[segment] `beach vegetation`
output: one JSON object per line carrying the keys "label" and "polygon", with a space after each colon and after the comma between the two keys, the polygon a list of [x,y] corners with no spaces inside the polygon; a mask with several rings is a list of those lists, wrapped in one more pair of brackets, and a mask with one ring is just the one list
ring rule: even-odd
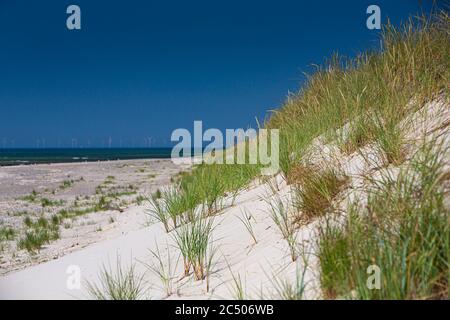
{"label": "beach vegetation", "polygon": [[10,241],[14,240],[17,235],[17,233],[15,229],[9,226],[0,226],[0,243],[4,242],[5,241]]}
{"label": "beach vegetation", "polygon": [[151,196],[153,200],[158,199],[160,199],[162,195],[162,193],[160,189],[159,188],[151,195],[153,196]]}
{"label": "beach vegetation", "polygon": [[181,253],[184,265],[184,275],[187,276],[192,268],[195,280],[202,280],[206,278],[209,261],[209,257],[208,253],[212,244],[213,219],[196,219],[195,221],[188,223],[182,225],[174,231],[173,237],[177,246]]}
{"label": "beach vegetation", "polygon": [[38,199],[39,193],[37,191],[33,190],[31,190],[33,191],[29,194],[19,198],[19,200],[25,201],[33,203],[38,201]]}
{"label": "beach vegetation", "polygon": [[31,218],[29,218],[31,217],[27,215],[23,220],[24,225],[27,227],[31,227],[33,223]]}
{"label": "beach vegetation", "polygon": [[9,216],[18,217],[22,216],[26,216],[30,214],[28,211],[24,210],[20,210],[16,211],[8,211],[7,214]]}
{"label": "beach vegetation", "polygon": [[157,221],[161,222],[163,225],[166,232],[168,233],[170,230],[169,224],[170,216],[166,210],[164,202],[159,199],[149,199],[150,206],[149,213],[150,217],[154,218]]}
{"label": "beach vegetation", "polygon": [[31,253],[36,253],[41,249],[43,245],[59,239],[60,234],[59,229],[59,224],[55,224],[53,218],[51,222],[43,216],[40,216],[37,220],[33,221],[31,218],[27,217],[24,220],[25,230],[25,234],[19,239],[17,244],[19,249],[24,249]]}
{"label": "beach vegetation", "polygon": [[41,205],[43,208],[47,207],[60,206],[64,204],[65,203],[64,200],[54,200],[46,198],[41,198],[40,201]]}
{"label": "beach vegetation", "polygon": [[349,179],[333,168],[328,168],[324,170],[320,171],[311,166],[307,167],[301,165],[297,167],[296,174],[296,180],[297,182],[294,187],[294,195],[295,193],[294,205],[298,211],[296,218],[297,222],[305,223],[309,222],[313,219],[324,215],[331,206],[333,201],[336,196],[346,184]]}
{"label": "beach vegetation", "polygon": [[258,174],[259,170],[257,165],[236,165],[202,164],[197,166],[190,172],[183,173],[176,185],[161,191],[161,197],[165,205],[166,210],[172,221],[174,228],[176,228],[184,222],[192,222],[197,215],[196,211],[198,207],[202,210],[203,216],[213,216],[217,214],[224,208],[223,197],[227,192],[235,198],[238,190],[244,187]]}
{"label": "beach vegetation", "polygon": [[277,194],[272,200],[268,199],[266,201],[270,207],[269,213],[274,223],[278,228],[283,238],[287,243],[292,261],[296,260],[298,256],[297,243],[297,237],[296,218],[289,206],[288,201],[284,200]]}
{"label": "beach vegetation", "polygon": [[[170,248],[166,243],[166,249],[164,253],[160,251],[159,247],[157,243],[155,244],[156,249],[150,251],[153,257],[157,261],[150,264],[145,264],[148,269],[158,277],[162,285],[162,287],[168,297],[174,293],[174,279],[176,279],[175,273],[178,265],[179,259],[174,262],[170,254]],[[166,257],[164,258],[163,254],[166,254]]]}
{"label": "beach vegetation", "polygon": [[242,280],[240,274],[235,275],[235,274],[230,270],[232,277],[233,283],[232,281],[232,286],[230,290],[234,300],[245,300],[246,298],[246,293],[243,281]]}
{"label": "beach vegetation", "polygon": [[138,205],[142,205],[142,203],[147,199],[143,196],[141,195],[137,195],[139,196],[136,196],[135,201],[137,204]]}
{"label": "beach vegetation", "polygon": [[306,285],[305,276],[307,268],[300,265],[299,261],[296,265],[296,270],[295,277],[294,281],[288,279],[283,276],[282,272],[274,273],[268,278],[271,283],[274,290],[274,293],[271,299],[284,300],[304,300],[305,298]]}
{"label": "beach vegetation", "polygon": [[63,190],[69,188],[74,184],[74,180],[64,180],[59,187],[59,189]]}

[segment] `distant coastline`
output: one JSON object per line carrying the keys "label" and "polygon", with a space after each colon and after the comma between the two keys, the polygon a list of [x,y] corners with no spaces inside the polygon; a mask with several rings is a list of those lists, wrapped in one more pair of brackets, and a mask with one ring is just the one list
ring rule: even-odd
{"label": "distant coastline", "polygon": [[166,159],[171,157],[171,152],[172,148],[165,147],[163,148],[10,148],[0,149],[0,166],[26,165],[37,164],[59,163],[82,162],[90,162],[116,160],[147,159]]}

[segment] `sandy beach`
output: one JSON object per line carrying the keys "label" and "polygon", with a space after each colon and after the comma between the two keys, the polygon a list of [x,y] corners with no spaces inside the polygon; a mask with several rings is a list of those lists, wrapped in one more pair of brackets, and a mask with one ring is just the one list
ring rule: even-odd
{"label": "sandy beach", "polygon": [[[159,222],[139,228],[138,218],[144,219],[144,207],[133,207],[123,212],[132,220],[123,223],[119,230],[104,237],[98,236],[90,242],[90,246],[81,250],[71,249],[71,253],[55,259],[0,278],[0,299],[82,299],[91,298],[85,284],[78,289],[71,289],[67,284],[70,277],[70,268],[74,266],[80,270],[83,284],[92,283],[100,284],[99,272],[104,265],[117,273],[117,260],[124,269],[134,264],[137,275],[142,275],[147,287],[145,298],[154,299],[236,299],[235,278],[242,283],[246,299],[276,298],[276,281],[287,281],[295,283],[299,270],[303,270],[304,262],[301,258],[297,263],[292,263],[289,253],[289,249],[271,218],[269,203],[263,199],[270,195],[271,191],[267,184],[255,182],[239,194],[232,205],[232,198],[224,198],[224,211],[213,219],[215,227],[213,237],[217,252],[213,262],[214,266],[209,281],[210,290],[206,290],[206,281],[194,281],[191,276],[182,277],[182,264],[173,239],[173,232],[167,234]],[[148,268],[158,263],[153,253],[160,249],[162,259],[166,266],[170,265],[171,287],[170,295],[157,275]],[[255,232],[258,241],[255,245],[239,218],[245,210],[251,213],[254,220]],[[311,288],[317,285],[313,272],[314,268],[308,268],[304,277],[309,289],[309,297],[315,299],[317,292]],[[288,198],[290,189],[279,175],[276,180],[280,187],[279,196]],[[298,240],[308,247],[311,229],[307,227],[300,232]],[[313,257],[308,257],[309,265],[313,261]]]}
{"label": "sandy beach", "polygon": [[[0,167],[0,227],[11,228],[15,231],[14,239],[2,243],[0,255],[0,275],[45,261],[55,259],[97,242],[118,237],[131,231],[143,228],[149,222],[146,210],[149,202],[145,200],[159,189],[169,184],[172,177],[187,167],[175,165],[170,160],[152,159],[150,160],[128,160],[82,163],[46,164]],[[18,248],[18,243],[23,234],[25,219],[35,220],[44,217],[49,220],[56,214],[64,210],[77,213],[58,222],[60,231],[59,239],[43,246],[39,251],[32,254]],[[103,207],[97,213],[95,207],[101,198],[105,199]]]}

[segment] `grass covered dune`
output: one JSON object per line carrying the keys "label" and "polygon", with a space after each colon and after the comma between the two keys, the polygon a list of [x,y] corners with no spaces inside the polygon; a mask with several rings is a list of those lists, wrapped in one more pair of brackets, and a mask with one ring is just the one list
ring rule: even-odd
{"label": "grass covered dune", "polygon": [[[320,280],[323,298],[397,299],[448,298],[449,262],[449,207],[445,200],[448,195],[448,122],[442,121],[437,128],[419,133],[417,115],[425,117],[431,103],[442,102],[436,108],[441,112],[449,109],[450,49],[450,18],[444,11],[429,17],[414,18],[399,28],[386,24],[381,34],[382,49],[378,52],[364,52],[352,60],[336,55],[311,75],[298,93],[288,97],[284,106],[274,111],[264,124],[267,129],[280,129],[280,174],[289,185],[292,193],[287,212],[283,213],[283,204],[272,203],[274,218],[290,245],[294,260],[301,254],[295,247],[299,245],[292,236],[298,229],[320,219],[317,231],[317,253],[320,264]],[[161,201],[154,201],[155,215],[165,226],[167,232],[191,224],[193,234],[198,227],[199,220],[216,215],[224,209],[221,198],[224,194],[237,194],[259,175],[258,165],[202,165],[196,167],[192,172],[181,177],[175,188],[164,193]],[[355,156],[362,156],[363,162],[372,164],[371,171],[358,173],[358,178],[341,168]],[[367,269],[368,265],[377,265],[382,272],[380,290],[370,290],[367,286]],[[339,202],[342,194],[349,193],[357,179],[365,181],[344,205]],[[206,244],[196,257],[206,263]],[[332,156],[318,161],[314,156],[326,152]],[[178,237],[189,238],[189,231],[175,231]],[[189,256],[186,260],[186,274],[189,269]],[[276,196],[278,186],[271,186]],[[263,183],[271,180],[260,177]],[[251,233],[251,224],[246,227]],[[194,257],[192,264],[199,262]]]}
{"label": "grass covered dune", "polygon": [[[274,111],[264,125],[269,129],[280,129],[280,165],[283,176],[290,182],[295,178],[299,163],[316,137],[323,135],[329,142],[334,140],[345,154],[350,154],[371,142],[377,142],[377,146],[384,155],[387,163],[400,164],[405,158],[403,147],[406,142],[402,129],[399,124],[406,116],[423,107],[425,103],[442,96],[448,98],[450,71],[449,17],[445,12],[430,17],[415,18],[399,29],[389,25],[385,26],[381,35],[382,45],[381,52],[362,53],[356,59],[346,59],[337,55],[331,58],[330,62],[309,77],[306,83],[297,94],[289,96],[284,106]],[[173,209],[175,215],[185,212],[201,203],[206,203],[209,207],[218,197],[226,192],[233,192],[245,186],[261,172],[257,165],[208,165],[204,164],[197,167],[192,173],[181,176],[178,186],[177,201],[179,208]],[[165,198],[173,199],[168,193]],[[337,130],[345,126],[347,130]]]}

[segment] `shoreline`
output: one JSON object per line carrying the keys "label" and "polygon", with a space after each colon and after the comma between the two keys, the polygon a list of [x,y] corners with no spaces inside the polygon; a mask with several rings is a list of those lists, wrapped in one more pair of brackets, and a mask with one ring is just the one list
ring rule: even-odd
{"label": "shoreline", "polygon": [[88,162],[106,161],[129,160],[164,159],[171,159],[171,148],[166,147],[162,148],[8,148],[0,149],[0,167],[4,166],[25,165],[38,164],[61,163]]}
{"label": "shoreline", "polygon": [[58,165],[75,165],[79,164],[80,165],[96,163],[113,162],[118,162],[139,161],[168,160],[172,160],[170,159],[172,158],[169,157],[165,158],[147,158],[125,159],[118,159],[110,160],[112,159],[102,160],[94,160],[78,161],[56,162],[41,162],[22,164],[17,164],[5,165],[0,163],[0,169],[3,168],[9,168],[13,167],[20,168],[31,166],[38,166],[43,165],[41,166]]}

